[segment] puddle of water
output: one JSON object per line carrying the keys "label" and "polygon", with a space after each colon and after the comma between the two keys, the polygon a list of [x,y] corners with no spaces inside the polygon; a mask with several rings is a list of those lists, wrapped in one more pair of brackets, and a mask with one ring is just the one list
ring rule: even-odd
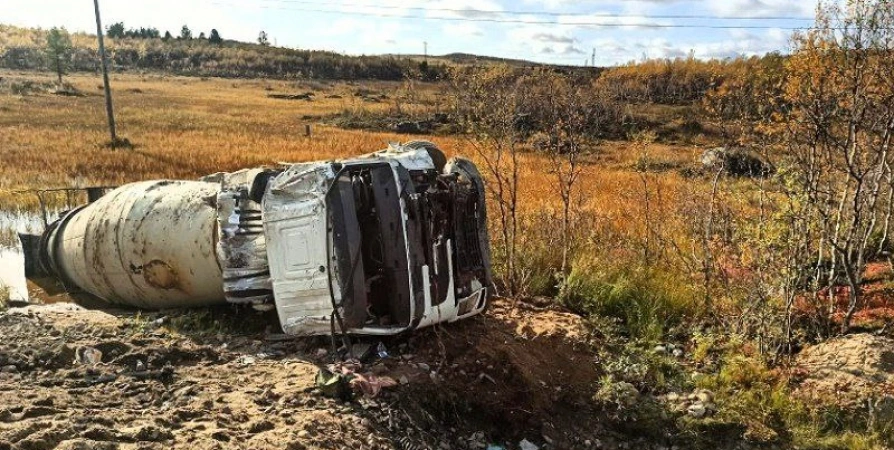
{"label": "puddle of water", "polygon": [[[0,286],[4,286],[9,289],[10,299],[17,300],[28,300],[29,296],[24,273],[24,257],[17,233],[39,234],[44,230],[44,221],[41,213],[31,212],[9,211],[0,210]],[[56,219],[61,211],[50,211],[47,218],[51,222]]]}
{"label": "puddle of water", "polygon": [[8,249],[0,248],[0,285],[4,286],[9,289],[9,298],[12,300],[29,300],[26,282],[24,274],[24,258],[20,249]]}

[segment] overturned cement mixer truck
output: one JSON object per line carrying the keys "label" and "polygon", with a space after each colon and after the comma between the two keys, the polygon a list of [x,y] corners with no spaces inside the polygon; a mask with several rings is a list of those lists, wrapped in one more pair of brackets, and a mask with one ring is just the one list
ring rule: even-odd
{"label": "overturned cement mixer truck", "polygon": [[414,141],[353,159],[285,165],[277,169],[261,168],[209,175],[197,181],[145,181],[124,185],[85,205],[65,213],[40,236],[23,236],[27,277],[56,277],[66,289],[83,291],[111,304],[153,309],[197,306],[228,302],[251,305],[260,309],[275,307],[284,332],[297,335],[328,334],[335,327],[352,334],[385,335],[468,317],[481,312],[493,290],[483,181],[474,164],[464,158],[447,159],[434,143]]}

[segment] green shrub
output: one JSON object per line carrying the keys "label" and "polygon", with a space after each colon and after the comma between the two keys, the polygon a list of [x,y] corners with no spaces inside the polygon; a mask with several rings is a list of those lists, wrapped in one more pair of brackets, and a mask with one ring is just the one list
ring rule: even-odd
{"label": "green shrub", "polygon": [[684,317],[692,317],[695,313],[694,296],[685,284],[667,273],[654,269],[619,267],[600,267],[597,263],[577,262],[562,287],[559,296],[564,305],[574,311],[585,316],[598,315],[613,317],[620,319],[632,337],[648,341],[661,341],[669,329],[679,324]]}
{"label": "green shrub", "polygon": [[752,355],[742,346],[731,345],[726,348],[721,368],[715,373],[696,378],[696,386],[714,392],[719,411],[717,421],[742,424],[745,428],[744,438],[750,441],[784,446],[788,448],[813,449],[865,449],[888,448],[892,426],[891,422],[872,421],[866,411],[845,410],[834,406],[834,401],[813,404],[805,402],[793,392],[786,371],[771,369],[758,355]]}

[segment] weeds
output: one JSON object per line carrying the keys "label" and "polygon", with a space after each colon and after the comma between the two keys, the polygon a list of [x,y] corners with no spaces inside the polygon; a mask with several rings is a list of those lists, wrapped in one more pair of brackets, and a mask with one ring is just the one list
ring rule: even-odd
{"label": "weeds", "polygon": [[632,337],[649,342],[660,342],[670,328],[681,323],[684,318],[695,319],[696,313],[691,290],[668,274],[651,269],[618,267],[614,265],[601,265],[590,262],[578,262],[573,268],[559,295],[559,299],[569,308],[584,315],[597,315],[615,317],[621,320]]}

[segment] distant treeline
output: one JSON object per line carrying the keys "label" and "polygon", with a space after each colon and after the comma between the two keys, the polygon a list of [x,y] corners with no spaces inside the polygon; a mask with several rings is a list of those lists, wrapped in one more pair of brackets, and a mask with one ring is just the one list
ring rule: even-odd
{"label": "distant treeline", "polygon": [[[447,65],[434,64],[393,56],[347,56],[327,51],[293,49],[270,46],[264,43],[253,44],[221,39],[217,31],[213,29],[213,39],[204,38],[204,33],[194,39],[186,27],[174,38],[167,32],[163,37],[155,28],[125,29],[121,23],[109,26],[106,43],[111,66],[117,71],[136,70],[160,71],[186,75],[225,77],[264,77],[285,78],[400,80],[409,77],[426,80],[435,80],[446,77]],[[50,70],[50,62],[46,55],[46,31],[0,25],[0,67],[21,70]],[[70,71],[99,71],[99,59],[95,36],[79,33],[71,34],[71,60],[68,66]]]}

